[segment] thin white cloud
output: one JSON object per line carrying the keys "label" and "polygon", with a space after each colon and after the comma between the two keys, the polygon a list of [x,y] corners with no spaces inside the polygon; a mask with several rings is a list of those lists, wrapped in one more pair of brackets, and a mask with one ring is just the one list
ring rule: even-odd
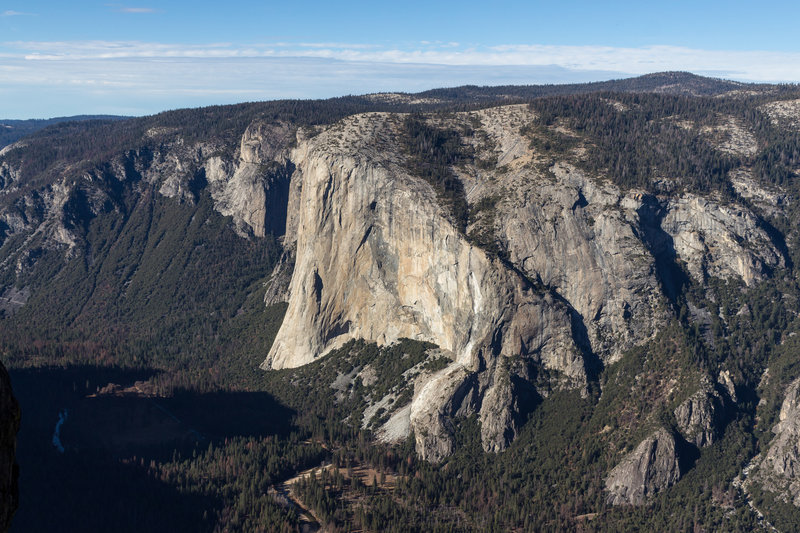
{"label": "thin white cloud", "polygon": [[158,11],[154,8],[138,7],[122,7],[118,10],[123,13],[140,14],[156,13]]}
{"label": "thin white cloud", "polygon": [[285,98],[323,98],[342,95],[394,91],[414,92],[437,87],[471,84],[487,85],[578,82],[621,77],[620,73],[574,72],[552,67],[474,67],[334,61],[316,58],[245,57],[223,59],[211,58],[107,59],[85,60],[31,61],[20,59],[4,61],[14,69],[0,71],[0,118],[25,118],[81,114],[147,114],[174,108]]}
{"label": "thin white cloud", "polygon": [[485,85],[587,82],[667,70],[681,70],[744,81],[800,81],[800,53],[698,50],[667,46],[629,48],[590,46],[508,45],[481,47],[441,42],[417,43],[409,47],[327,42],[237,44],[225,42],[184,45],[126,41],[16,42],[0,42],[0,117],[7,118],[103,112],[147,114],[170,108],[281,98],[313,98],[390,91],[418,91],[432,88],[469,84]]}
{"label": "thin white cloud", "polygon": [[126,6],[122,4],[116,3],[106,3],[105,6],[111,8],[116,11],[120,13],[137,14],[146,14],[159,12],[160,10],[154,8],[144,7],[138,7]]}
{"label": "thin white cloud", "polygon": [[315,49],[324,48],[347,49],[361,50],[364,49],[377,49],[381,46],[373,44],[339,43],[335,43],[331,42],[327,43],[318,43],[305,42],[301,43],[280,43],[280,47],[286,47],[290,48],[294,47],[311,48]]}
{"label": "thin white cloud", "polygon": [[4,17],[23,16],[35,16],[35,14],[33,13],[22,12],[11,10],[7,10],[0,13],[0,16]]}
{"label": "thin white cloud", "polygon": [[353,62],[463,66],[545,66],[554,65],[578,71],[601,70],[638,74],[668,70],[686,70],[696,72],[712,72],[747,81],[800,81],[800,53],[784,52],[699,50],[672,46],[652,46],[636,48],[597,46],[511,45],[485,47],[465,47],[456,43],[422,42],[414,48],[387,47],[372,44],[287,42],[240,45],[229,43],[211,43],[196,45],[180,45],[127,41],[82,41],[78,42],[21,42],[5,43],[5,47],[30,60],[50,61],[65,60],[190,58],[201,60],[237,58],[313,58]]}

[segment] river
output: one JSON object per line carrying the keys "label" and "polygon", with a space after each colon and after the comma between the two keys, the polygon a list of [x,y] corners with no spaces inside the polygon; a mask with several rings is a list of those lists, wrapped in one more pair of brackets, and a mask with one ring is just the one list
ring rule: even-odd
{"label": "river", "polygon": [[59,412],[59,417],[56,423],[53,434],[52,439],[52,443],[60,453],[64,454],[65,449],[61,440],[61,429],[63,425],[66,421],[68,417],[68,410],[65,408]]}

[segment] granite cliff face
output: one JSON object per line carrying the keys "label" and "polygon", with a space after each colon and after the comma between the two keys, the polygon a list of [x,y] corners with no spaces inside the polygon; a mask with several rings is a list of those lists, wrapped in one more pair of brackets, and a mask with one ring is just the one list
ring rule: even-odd
{"label": "granite cliff face", "polygon": [[569,163],[558,162],[542,170],[542,155],[529,147],[530,141],[520,130],[532,120],[532,112],[524,106],[509,106],[485,111],[477,114],[495,148],[498,170],[493,180],[484,180],[478,187],[482,196],[498,196],[503,198],[498,205],[500,223],[494,228],[508,251],[510,260],[532,278],[555,290],[569,303],[586,334],[592,351],[606,362],[615,362],[625,350],[650,338],[666,317],[665,300],[658,287],[655,260],[640,237],[642,223],[639,212],[643,204],[641,191],[624,192],[611,184],[592,179]]}
{"label": "granite cliff face", "polygon": [[[543,316],[539,323],[555,322],[569,333],[569,320],[562,308],[562,318],[549,316],[550,308],[559,311],[559,304],[538,293],[526,281],[465,239],[448,221],[428,184],[407,174],[396,162],[379,160],[379,149],[367,146],[334,146],[332,139],[361,142],[379,134],[362,132],[357,122],[323,133],[292,153],[298,172],[292,178],[303,182],[297,215],[296,260],[285,327],[279,334],[264,366],[274,368],[294,367],[306,363],[352,338],[364,338],[384,344],[405,336],[430,340],[451,353],[460,365],[476,370],[491,360],[490,345],[498,353],[542,352],[542,360],[554,369],[565,369],[570,377],[581,378],[581,362],[567,353],[562,363],[551,338],[570,349],[570,342],[537,326],[536,316]],[[384,116],[365,117],[372,127],[390,126]]]}
{"label": "granite cliff face", "polygon": [[666,429],[660,428],[644,440],[609,473],[606,479],[606,488],[608,492],[608,503],[615,505],[627,504],[632,505],[642,505],[652,495],[675,484],[679,480],[681,473],[675,439]]}
{"label": "granite cliff face", "polygon": [[662,225],[663,230],[671,237],[676,254],[685,262],[691,276],[699,283],[704,283],[711,276],[723,279],[738,278],[748,285],[764,279],[772,269],[784,266],[784,258],[774,246],[765,230],[760,227],[755,216],[743,207],[735,205],[722,206],[715,202],[692,195],[686,195],[669,204]]}
{"label": "granite cliff face", "polygon": [[763,488],[777,494],[780,499],[800,507],[800,380],[795,380],[787,387],[779,415],[779,422],[771,429],[775,435],[761,460],[756,462],[756,470],[748,481],[754,481],[761,484]]}
{"label": "granite cliff face", "polygon": [[724,416],[725,400],[708,378],[703,378],[699,390],[684,401],[673,412],[680,432],[686,440],[699,447],[708,446],[718,439],[724,424]]}
{"label": "granite cliff face", "polygon": [[286,214],[286,201],[292,166],[288,160],[286,146],[292,138],[293,132],[286,124],[271,125],[257,122],[250,125],[243,135],[240,143],[238,161],[229,161],[217,155],[205,160],[204,170],[216,208],[222,215],[233,217],[238,231],[258,237],[264,237],[266,233],[282,234],[283,230],[282,224]]}
{"label": "granite cliff face", "polygon": [[[306,364],[351,339],[360,338],[384,344],[406,337],[433,342],[452,355],[453,365],[419,387],[410,411],[411,429],[425,429],[427,437],[416,431],[421,456],[436,460],[449,453],[448,426],[453,415],[479,411],[484,419],[491,408],[507,413],[511,405],[494,406],[496,395],[488,392],[507,385],[494,370],[500,358],[521,357],[563,374],[569,382],[585,382],[585,362],[572,337],[569,309],[551,294],[535,287],[527,280],[470,243],[448,220],[429,184],[408,174],[397,158],[397,147],[384,147],[380,140],[396,134],[396,119],[385,114],[355,117],[302,143],[291,154],[297,169],[291,180],[302,183],[297,208],[287,226],[297,230],[285,239],[295,244],[295,266],[289,290],[289,306],[282,327],[263,366],[267,368],[286,368]],[[484,438],[487,448],[503,448],[507,442],[506,429],[490,430],[487,423]]]}
{"label": "granite cliff face", "polygon": [[[430,184],[408,171],[407,154],[397,140],[403,135],[403,117],[381,113],[353,116],[312,136],[301,132],[289,158],[294,169],[289,190],[285,257],[274,273],[267,301],[287,300],[289,305],[284,322],[262,368],[275,369],[306,365],[353,338],[388,344],[405,337],[433,342],[451,356],[452,365],[418,385],[404,426],[416,436],[419,454],[436,462],[452,452],[452,431],[460,417],[479,413],[484,450],[501,451],[512,441],[527,413],[537,367],[551,372],[558,387],[585,388],[591,373],[618,360],[627,349],[648,342],[670,317],[668,268],[685,268],[700,286],[711,276],[752,284],[784,264],[784,258],[747,208],[693,195],[655,196],[637,190],[623,191],[564,162],[544,166],[522,131],[532,112],[526,106],[509,106],[429,120],[435,127],[476,128],[463,142],[474,147],[476,160],[456,168],[471,207],[488,201],[493,205],[491,217],[480,211],[464,233],[455,226]],[[685,437],[701,447],[713,441],[721,423],[722,401],[713,388],[701,391],[674,411]],[[466,235],[487,231],[507,254],[504,261]]]}

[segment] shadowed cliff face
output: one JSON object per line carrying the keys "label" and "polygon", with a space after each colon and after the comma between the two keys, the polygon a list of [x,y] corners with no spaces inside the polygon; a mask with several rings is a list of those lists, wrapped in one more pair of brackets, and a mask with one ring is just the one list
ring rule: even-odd
{"label": "shadowed cliff face", "polygon": [[18,490],[18,467],[16,461],[16,437],[20,422],[20,410],[17,402],[13,395],[10,379],[5,367],[0,362],[0,530],[8,531],[13,516],[18,506],[19,495]]}

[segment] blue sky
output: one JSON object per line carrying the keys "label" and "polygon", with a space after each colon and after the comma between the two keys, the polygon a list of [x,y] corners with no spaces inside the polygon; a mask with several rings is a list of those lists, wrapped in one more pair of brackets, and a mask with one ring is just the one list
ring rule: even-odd
{"label": "blue sky", "polygon": [[665,70],[682,70],[746,81],[800,81],[800,43],[794,27],[800,16],[800,3],[792,2],[672,2],[519,1],[333,2],[170,1],[133,3],[0,0],[0,118],[35,118],[86,113],[147,114],[173,108],[279,98],[313,98],[383,91],[414,91],[461,84],[550,83],[592,81]]}

